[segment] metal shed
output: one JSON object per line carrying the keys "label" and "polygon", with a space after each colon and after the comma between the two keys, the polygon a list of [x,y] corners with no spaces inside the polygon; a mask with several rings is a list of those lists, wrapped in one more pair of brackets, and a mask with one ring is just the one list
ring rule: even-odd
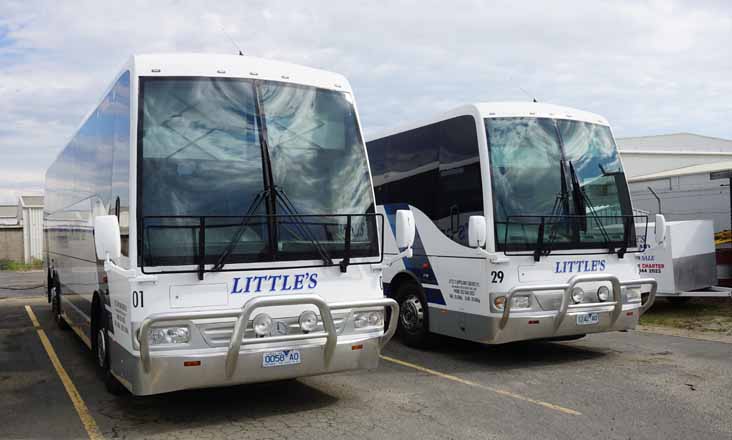
{"label": "metal shed", "polygon": [[709,137],[686,133],[675,134],[617,139],[618,146],[629,183],[634,207],[653,214],[661,212],[671,221],[686,220],[713,220],[715,233],[730,228],[730,189],[728,179],[720,180],[711,178],[732,168],[732,140]]}
{"label": "metal shed", "polygon": [[23,229],[24,263],[31,263],[33,259],[43,259],[43,217],[44,197],[33,195],[23,195],[19,197],[18,209],[18,213]]}

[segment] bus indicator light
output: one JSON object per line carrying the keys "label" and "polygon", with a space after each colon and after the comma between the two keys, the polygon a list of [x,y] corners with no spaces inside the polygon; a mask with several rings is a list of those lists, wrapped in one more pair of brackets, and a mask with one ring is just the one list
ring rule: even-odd
{"label": "bus indicator light", "polygon": [[184,361],[183,366],[184,364],[184,367],[200,366],[201,365],[201,361],[199,360],[197,361]]}

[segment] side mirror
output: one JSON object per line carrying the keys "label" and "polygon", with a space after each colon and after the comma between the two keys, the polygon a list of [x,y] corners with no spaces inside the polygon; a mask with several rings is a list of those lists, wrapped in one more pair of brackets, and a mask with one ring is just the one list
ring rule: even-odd
{"label": "side mirror", "polygon": [[415,238],[416,230],[414,217],[412,212],[408,210],[396,210],[396,240],[398,248],[401,249],[407,248],[408,249],[412,247]]}
{"label": "side mirror", "polygon": [[484,216],[469,216],[468,233],[468,243],[469,247],[474,248],[478,247],[480,248],[484,247],[486,240],[487,233],[486,226],[486,221]]}
{"label": "side mirror", "polygon": [[94,236],[97,259],[106,260],[107,256],[112,260],[118,259],[121,255],[121,240],[119,224],[116,216],[112,215],[95,216],[94,223]]}
{"label": "side mirror", "polygon": [[655,228],[654,232],[655,236],[655,243],[659,246],[665,242],[666,238],[666,222],[665,217],[661,214],[656,214],[655,219]]}

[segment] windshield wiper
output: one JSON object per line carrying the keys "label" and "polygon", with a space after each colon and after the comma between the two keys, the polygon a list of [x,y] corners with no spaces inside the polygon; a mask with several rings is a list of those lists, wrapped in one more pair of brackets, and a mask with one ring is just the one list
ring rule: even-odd
{"label": "windshield wiper", "polygon": [[575,200],[575,205],[578,211],[584,217],[582,221],[581,228],[582,231],[586,231],[587,227],[586,220],[588,207],[596,224],[611,253],[614,253],[614,249],[610,244],[610,238],[595,209],[595,208],[590,199],[582,188],[573,165],[572,161],[568,161],[570,169],[570,173],[573,189],[573,197]]}
{"label": "windshield wiper", "polygon": [[284,190],[276,186],[272,186],[272,191],[275,196],[275,198],[279,200],[287,215],[294,219],[296,228],[297,228],[302,236],[308,239],[313,246],[315,248],[326,265],[333,265],[333,262],[325,247],[315,236],[310,229],[305,223],[303,219],[303,215],[298,212],[294,205],[284,191]]}
{"label": "windshield wiper", "polygon": [[[216,262],[210,271],[214,272],[222,270],[226,261],[233,251],[240,240],[244,232],[251,222],[252,216],[266,198],[269,192],[267,189],[258,193],[257,195],[250,205],[242,219],[242,221],[234,235],[227,245],[223,252],[217,257]],[[199,265],[199,271],[202,272],[202,265]],[[199,278],[202,278],[202,273],[199,273]]]}

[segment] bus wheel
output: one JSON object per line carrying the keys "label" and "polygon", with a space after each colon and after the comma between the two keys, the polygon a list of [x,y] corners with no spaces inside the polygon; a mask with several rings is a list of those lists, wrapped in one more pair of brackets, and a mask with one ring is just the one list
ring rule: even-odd
{"label": "bus wheel", "polygon": [[62,314],[60,291],[58,280],[54,280],[51,285],[50,291],[52,312],[56,324],[59,328],[63,330],[67,330],[70,328],[68,324],[64,318]]}
{"label": "bus wheel", "polygon": [[105,386],[108,392],[114,395],[121,395],[125,390],[124,386],[115,378],[111,371],[110,364],[109,339],[107,331],[107,320],[105,319],[104,312],[99,312],[98,324],[94,326],[96,330],[94,335],[95,339],[94,343],[95,351],[95,356],[97,364],[100,369]]}
{"label": "bus wheel", "polygon": [[426,300],[419,286],[410,283],[400,287],[398,294],[400,309],[397,331],[404,343],[409,346],[421,348],[427,348],[430,344],[430,334],[428,328],[428,317]]}

